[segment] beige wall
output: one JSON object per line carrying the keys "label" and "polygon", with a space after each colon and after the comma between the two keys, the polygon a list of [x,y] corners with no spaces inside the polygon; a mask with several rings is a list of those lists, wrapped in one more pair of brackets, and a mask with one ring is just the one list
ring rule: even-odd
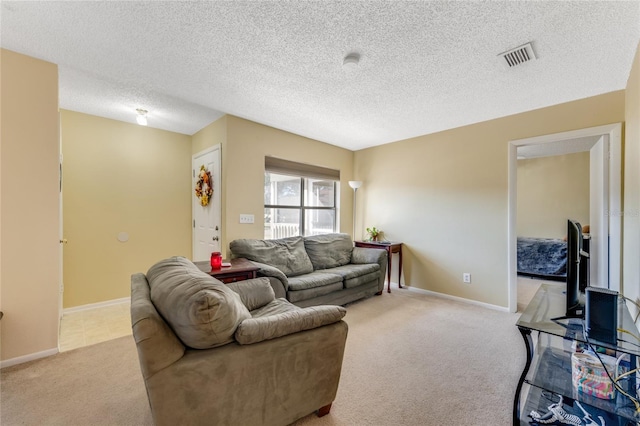
{"label": "beige wall", "polygon": [[227,116],[225,115],[210,124],[196,133],[191,137],[192,141],[192,154],[196,154],[218,144],[223,145],[226,143],[227,135]]}
{"label": "beige wall", "polygon": [[575,219],[583,225],[589,224],[590,195],[589,190],[590,176],[589,167],[590,161],[589,152],[582,152],[573,154],[518,160],[517,181],[517,235],[523,237],[548,238],[564,238],[567,231],[567,218]]}
{"label": "beige wall", "polygon": [[[63,217],[64,235],[68,242],[64,249],[64,307],[71,307],[126,297],[130,296],[130,274],[145,271],[160,259],[174,255],[191,256],[191,137],[166,131],[64,110],[61,113],[63,163]],[[120,242],[117,237],[122,231],[129,234],[128,242]]]}
{"label": "beige wall", "polygon": [[[352,233],[352,207],[353,193],[347,182],[352,179],[354,153],[348,150],[320,142],[233,116],[227,116],[227,142],[223,149],[223,195],[226,201],[222,205],[226,214],[224,248],[227,249],[229,241],[239,238],[262,238],[264,234],[264,156],[270,156],[341,170],[340,192],[340,208],[339,216],[341,232]],[[239,214],[254,214],[255,224],[239,224]]]}
{"label": "beige wall", "polygon": [[[229,241],[242,237],[261,238],[263,234],[263,190],[264,156],[269,155],[341,169],[347,196],[342,197],[341,221],[343,229],[351,229],[351,194],[346,182],[351,178],[353,155],[350,151],[231,116],[224,116],[191,137],[69,111],[62,110],[62,132],[64,163],[63,197],[64,215],[64,234],[69,242],[65,247],[64,258],[65,308],[126,297],[130,294],[129,275],[134,272],[145,272],[156,260],[173,255],[191,256],[191,155],[217,144],[222,145],[222,219],[223,223],[222,246],[225,257]],[[239,225],[239,213],[255,214],[256,223],[252,225]],[[128,232],[131,238],[125,243],[118,242],[117,235],[121,232]],[[101,259],[110,259],[107,265]],[[95,270],[102,271],[95,277]]]}
{"label": "beige wall", "polygon": [[[359,209],[363,209],[365,218],[363,227],[375,226],[383,230],[387,239],[404,242],[404,280],[410,286],[504,307],[508,306],[507,242],[508,196],[508,144],[513,140],[624,121],[624,90],[537,110],[359,151],[355,155],[355,178],[365,181],[359,193]],[[472,274],[472,284],[461,283],[464,271]]]}
{"label": "beige wall", "polygon": [[[408,285],[502,306],[507,306],[507,146],[511,140],[625,121],[625,161],[624,286],[626,294],[640,294],[640,218],[640,183],[640,67],[637,53],[626,90],[360,151],[356,153],[228,115],[190,137],[67,111],[62,111],[64,147],[75,146],[65,153],[65,207],[76,211],[77,219],[64,217],[68,244],[65,248],[65,267],[73,277],[68,277],[67,290],[74,295],[66,307],[129,296],[129,273],[146,270],[157,259],[176,254],[191,255],[191,154],[221,142],[222,146],[224,248],[234,238],[262,236],[264,155],[269,155],[342,170],[340,228],[350,233],[353,194],[346,181],[356,178],[365,181],[359,195],[357,237],[362,237],[366,226],[383,228],[388,239],[404,241],[404,277]],[[0,263],[0,308],[6,313],[1,324],[1,360],[52,350],[57,347],[58,283],[58,153],[57,66],[2,49],[0,183],[2,189]],[[239,225],[239,213],[255,214],[256,224]],[[116,238],[120,231],[130,232],[130,241],[120,244]],[[471,285],[461,284],[461,272],[472,272]],[[24,188],[40,188],[36,198]],[[66,264],[76,257],[79,268]],[[38,209],[23,208],[35,202]],[[38,126],[29,121],[36,115]]]}
{"label": "beige wall", "polygon": [[[192,154],[194,155],[211,147],[217,145],[221,146],[220,182],[221,224],[225,224],[226,214],[225,208],[226,202],[226,190],[225,186],[226,180],[224,174],[226,170],[225,166],[227,162],[226,155],[227,127],[227,115],[221,117],[209,125],[192,135]],[[226,257],[226,247],[228,247],[226,236],[226,226],[221,226],[220,233],[221,242],[220,247],[224,257]],[[191,196],[194,196],[193,191]]]}
{"label": "beige wall", "polygon": [[59,229],[59,126],[58,103],[58,69],[56,65],[2,49],[0,53],[1,71],[1,152],[0,174],[2,202],[1,206],[0,279],[1,309],[5,316],[0,322],[1,341],[0,358],[4,361],[29,355],[46,354],[57,351],[58,331],[60,258]]}
{"label": "beige wall", "polygon": [[639,43],[626,88],[625,105],[624,168],[624,205],[623,228],[623,291],[626,296],[640,301],[640,173],[640,43]]}

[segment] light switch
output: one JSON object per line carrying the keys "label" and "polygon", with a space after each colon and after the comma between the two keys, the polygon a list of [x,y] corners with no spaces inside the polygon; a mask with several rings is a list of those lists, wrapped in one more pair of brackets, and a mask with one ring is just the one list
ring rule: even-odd
{"label": "light switch", "polygon": [[254,222],[254,215],[252,214],[240,214],[240,220],[239,220],[241,224],[253,224]]}

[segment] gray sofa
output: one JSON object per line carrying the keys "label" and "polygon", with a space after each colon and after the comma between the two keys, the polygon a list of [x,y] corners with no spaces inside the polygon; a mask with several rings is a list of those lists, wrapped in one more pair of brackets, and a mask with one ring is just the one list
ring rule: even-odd
{"label": "gray sofa", "polygon": [[302,307],[325,304],[341,305],[382,292],[387,268],[387,252],[383,250],[354,247],[349,234],[335,233],[306,237],[292,237],[272,240],[240,239],[232,241],[229,248],[233,258],[241,257],[249,259],[259,267],[258,276],[268,277],[277,297],[285,298],[295,305]]}
{"label": "gray sofa", "polygon": [[226,285],[200,270],[184,257],[173,257],[157,263],[145,274],[133,274],[131,281],[131,312],[133,333],[153,418],[156,425],[286,425],[317,410],[319,415],[327,414],[337,393],[347,333],[347,324],[341,320],[347,310],[339,306],[319,306],[303,309],[275,296],[269,281],[264,277]]}

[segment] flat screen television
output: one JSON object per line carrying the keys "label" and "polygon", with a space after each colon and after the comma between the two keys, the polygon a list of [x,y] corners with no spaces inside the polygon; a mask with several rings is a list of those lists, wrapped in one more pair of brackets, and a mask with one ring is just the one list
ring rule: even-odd
{"label": "flat screen television", "polygon": [[[581,277],[580,270],[580,262],[588,262],[588,255],[583,249],[583,237],[581,224],[576,221],[569,219],[567,223],[567,258],[566,293],[566,318],[584,318],[584,305],[580,301],[579,295],[582,290],[583,293],[588,283],[586,280],[588,275]],[[583,276],[586,269],[587,268],[583,268]]]}

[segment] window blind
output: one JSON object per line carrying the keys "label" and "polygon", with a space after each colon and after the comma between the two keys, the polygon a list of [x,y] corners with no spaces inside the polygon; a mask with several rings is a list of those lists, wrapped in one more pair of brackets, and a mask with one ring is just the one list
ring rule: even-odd
{"label": "window blind", "polygon": [[336,181],[340,181],[340,171],[328,168],[302,163],[295,162],[274,157],[265,156],[265,171],[273,173],[288,175],[299,176],[307,178],[331,180]]}

